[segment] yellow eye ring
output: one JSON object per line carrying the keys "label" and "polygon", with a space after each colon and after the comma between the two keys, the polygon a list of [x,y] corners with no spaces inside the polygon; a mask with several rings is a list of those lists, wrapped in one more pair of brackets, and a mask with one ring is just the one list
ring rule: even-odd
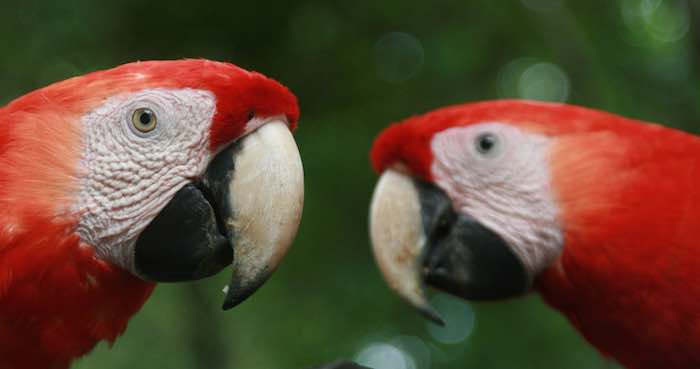
{"label": "yellow eye ring", "polygon": [[156,128],[157,124],[157,117],[155,113],[151,109],[145,108],[139,108],[134,111],[132,115],[132,124],[136,130],[142,133],[147,133],[152,131]]}

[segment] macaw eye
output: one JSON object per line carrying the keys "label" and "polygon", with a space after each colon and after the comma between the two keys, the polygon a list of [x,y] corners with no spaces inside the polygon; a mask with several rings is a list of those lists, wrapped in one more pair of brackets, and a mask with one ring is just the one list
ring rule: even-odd
{"label": "macaw eye", "polygon": [[485,155],[492,155],[498,151],[500,143],[499,137],[492,133],[483,133],[476,137],[475,142],[475,146],[478,153]]}
{"label": "macaw eye", "polygon": [[152,131],[156,128],[157,124],[157,117],[155,113],[151,110],[147,108],[139,108],[134,111],[132,115],[132,124],[135,129],[142,133],[147,133]]}

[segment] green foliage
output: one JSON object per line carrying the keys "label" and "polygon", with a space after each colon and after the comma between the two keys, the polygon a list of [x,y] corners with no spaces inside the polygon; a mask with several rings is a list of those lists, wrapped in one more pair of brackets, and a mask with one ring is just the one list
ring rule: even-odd
{"label": "green foliage", "polygon": [[77,0],[16,2],[4,0],[0,4],[0,104],[31,90],[68,77],[134,60],[197,57],[225,60],[265,73],[288,85],[300,98],[302,116],[297,136],[306,172],[306,209],[297,241],[273,278],[251,299],[229,313],[219,310],[226,273],[205,281],[182,285],[161,285],[121,339],[110,350],[105,344],[74,366],[79,369],[148,368],[240,368],[245,369],[302,368],[343,357],[352,359],[371,342],[391,342],[396,336],[415,336],[428,348],[429,360],[417,359],[418,368],[612,368],[562,318],[533,296],[518,301],[473,305],[477,326],[467,339],[456,344],[442,344],[431,337],[424,321],[388,290],[374,264],[368,241],[367,212],[375,177],[369,166],[367,154],[374,136],[390,122],[448,104],[505,97],[533,97],[571,102],[697,132],[700,113],[697,18],[699,8],[693,1],[675,0],[566,1],[560,0],[406,2],[401,0],[312,2],[272,1],[185,2],[128,0],[116,2]]}

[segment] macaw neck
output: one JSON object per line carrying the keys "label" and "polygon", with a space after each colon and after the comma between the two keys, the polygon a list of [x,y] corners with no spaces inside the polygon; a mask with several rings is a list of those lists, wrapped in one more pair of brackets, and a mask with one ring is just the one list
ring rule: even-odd
{"label": "macaw neck", "polygon": [[[547,303],[564,314],[575,328],[604,356],[615,360],[630,369],[683,369],[700,367],[700,321],[698,295],[699,277],[686,278],[687,283],[679,283],[685,278],[680,274],[700,270],[700,262],[696,260],[678,267],[685,271],[669,272],[668,267],[676,262],[662,256],[663,262],[647,264],[648,272],[641,271],[642,267],[627,268],[626,263],[642,263],[646,260],[615,260],[614,257],[591,265],[591,260],[575,252],[565,252],[557,264],[540,275],[536,283],[536,289]],[[596,249],[599,253],[606,254],[611,250]]]}
{"label": "macaw neck", "polygon": [[[700,367],[700,256],[700,239],[697,234],[700,227],[700,179],[691,172],[681,172],[679,167],[679,174],[657,171],[649,183],[638,182],[615,194],[615,205],[572,225],[565,238],[563,252],[557,262],[538,277],[536,287],[546,301],[565,315],[587,340],[601,351],[631,369],[683,369]],[[649,165],[644,169],[651,171],[653,166]]]}
{"label": "macaw neck", "polygon": [[700,236],[700,137],[654,125],[627,126],[616,124],[603,131],[566,136],[558,139],[552,153],[552,182],[561,211],[560,217],[565,239],[562,254],[555,263],[538,277],[536,287],[547,302],[566,315],[587,340],[605,354],[614,358],[628,368],[637,369],[663,368],[668,369],[700,368],[700,256]]}
{"label": "macaw neck", "polygon": [[18,369],[67,369],[72,360],[86,354],[101,340],[112,342],[123,333],[131,316],[140,309],[152,291],[155,285],[143,281],[122,270],[96,258],[92,247],[81,243],[71,224],[57,224],[50,221],[33,220],[13,229],[5,229],[0,235],[0,367]]}

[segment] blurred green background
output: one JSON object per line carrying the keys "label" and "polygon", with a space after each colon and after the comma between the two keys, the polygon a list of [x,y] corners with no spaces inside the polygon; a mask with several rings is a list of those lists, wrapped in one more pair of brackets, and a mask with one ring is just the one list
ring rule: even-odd
{"label": "blurred green background", "polygon": [[518,97],[571,102],[700,133],[698,2],[663,0],[576,1],[552,0],[492,0],[409,2],[400,0],[364,1],[243,1],[211,2],[62,0],[38,2],[0,0],[0,103],[64,78],[136,60],[200,57],[227,61],[271,75],[291,88],[300,99],[302,115],[297,137],[306,171],[306,208],[297,241],[273,278],[246,303],[227,313],[220,310],[227,273],[205,281],[180,285],[161,285],[121,339],[110,349],[104,344],[74,366],[79,369],[146,368],[212,369],[217,368],[263,369],[302,368],[343,357],[384,369],[468,368],[488,369],[563,368],[575,369],[616,368],[616,364],[601,358],[563,319],[534,296],[504,303],[468,304],[437,293],[433,298],[449,324],[442,330],[423,320],[388,290],[374,264],[368,242],[367,220],[368,204],[376,177],[369,168],[367,154],[374,136],[390,122],[447,104],[486,99]]}

